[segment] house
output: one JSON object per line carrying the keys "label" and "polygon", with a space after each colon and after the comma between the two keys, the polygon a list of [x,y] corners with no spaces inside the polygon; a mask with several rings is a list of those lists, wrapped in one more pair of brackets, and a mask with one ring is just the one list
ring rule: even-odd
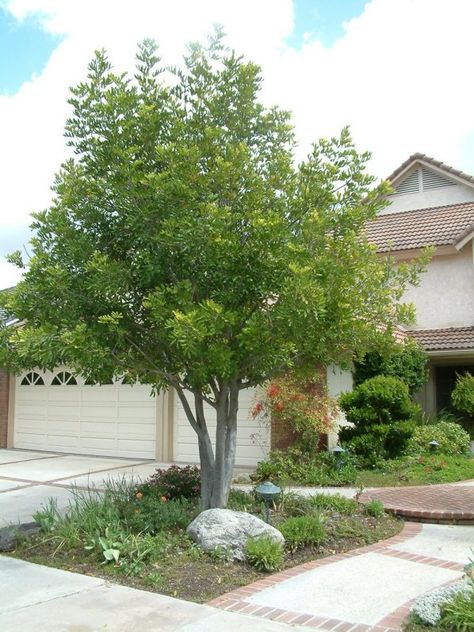
{"label": "house", "polygon": [[451,392],[455,384],[456,374],[468,371],[474,372],[474,178],[423,154],[414,154],[388,177],[395,191],[388,197],[389,205],[367,228],[369,239],[376,244],[381,257],[389,252],[397,261],[410,260],[419,254],[424,247],[431,246],[434,250],[433,256],[417,287],[411,286],[405,294],[404,300],[414,303],[416,310],[416,324],[404,333],[419,342],[429,356],[429,380],[417,397],[426,412],[434,415],[449,405]]}
{"label": "house", "polygon": [[[427,245],[436,249],[419,286],[410,288],[404,297],[416,305],[417,321],[414,327],[402,333],[418,340],[430,357],[430,379],[418,397],[427,412],[435,413],[447,405],[457,372],[474,369],[474,178],[421,154],[414,154],[389,177],[395,191],[388,197],[389,205],[367,228],[369,239],[376,244],[381,257],[389,253],[399,261],[412,259]],[[88,384],[79,376],[75,376],[64,366],[52,372],[28,371],[13,377],[0,370],[0,446],[60,452],[151,459],[166,462],[199,462],[197,440],[175,393],[170,391],[151,398],[149,386],[124,384],[119,380],[101,386]],[[237,467],[253,468],[274,447],[284,448],[291,440],[291,435],[274,419],[270,427],[250,415],[255,399],[255,391],[242,391],[238,423]],[[329,395],[336,396],[352,387],[352,374],[332,365],[325,370]],[[330,434],[329,448],[337,442],[337,434]]]}

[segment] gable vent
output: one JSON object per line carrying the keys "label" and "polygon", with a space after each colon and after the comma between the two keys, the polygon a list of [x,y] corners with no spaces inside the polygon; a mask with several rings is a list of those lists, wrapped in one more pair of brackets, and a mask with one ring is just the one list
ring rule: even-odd
{"label": "gable vent", "polygon": [[398,185],[396,186],[394,195],[397,195],[409,193],[418,193],[420,190],[420,186],[418,170],[415,170],[406,178]]}
{"label": "gable vent", "polygon": [[453,180],[449,179],[438,173],[429,169],[422,167],[422,174],[423,190],[429,190],[451,186],[453,186],[456,184]]}

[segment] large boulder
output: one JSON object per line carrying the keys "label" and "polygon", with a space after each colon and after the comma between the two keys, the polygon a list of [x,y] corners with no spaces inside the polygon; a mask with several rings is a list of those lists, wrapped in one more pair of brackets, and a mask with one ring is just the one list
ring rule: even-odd
{"label": "large boulder", "polygon": [[241,561],[245,560],[245,544],[249,538],[269,537],[283,545],[285,541],[281,532],[250,513],[234,511],[226,509],[209,509],[199,514],[187,529],[188,535],[202,548],[207,551],[212,551],[219,547],[226,550],[232,558]]}

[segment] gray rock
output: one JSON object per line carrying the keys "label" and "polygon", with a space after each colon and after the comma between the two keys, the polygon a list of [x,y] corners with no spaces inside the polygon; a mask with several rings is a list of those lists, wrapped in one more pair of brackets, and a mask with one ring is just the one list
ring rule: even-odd
{"label": "gray rock", "polygon": [[415,614],[426,624],[434,626],[437,625],[441,617],[441,605],[451,600],[460,592],[467,592],[473,589],[467,581],[461,581],[461,582],[448,586],[436,589],[418,598],[411,609],[411,613]]}
{"label": "gray rock", "polygon": [[245,544],[249,538],[269,537],[283,545],[285,541],[283,535],[276,529],[255,516],[246,512],[239,512],[226,509],[209,509],[199,514],[187,529],[188,535],[202,548],[207,551],[214,551],[217,547],[226,550],[232,558],[241,561],[245,560]]}
{"label": "gray rock", "polygon": [[8,526],[0,529],[0,551],[12,551],[15,547],[19,539],[32,536],[36,534],[41,530],[37,522],[32,522],[30,523],[21,524],[14,526]]}

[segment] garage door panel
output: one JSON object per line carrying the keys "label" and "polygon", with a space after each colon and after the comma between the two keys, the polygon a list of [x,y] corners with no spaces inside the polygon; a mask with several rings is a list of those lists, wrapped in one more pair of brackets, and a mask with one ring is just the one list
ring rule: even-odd
{"label": "garage door panel", "polygon": [[102,403],[105,405],[115,403],[118,398],[116,388],[107,386],[84,386],[81,390],[81,394],[83,403],[93,403],[99,405]]}
{"label": "garage door panel", "polygon": [[151,407],[145,406],[142,407],[138,406],[125,406],[121,405],[123,406],[118,407],[118,418],[131,420],[136,419],[155,419],[155,406]]}
{"label": "garage door panel", "polygon": [[47,445],[47,439],[46,435],[33,433],[21,432],[16,435],[18,440],[26,448],[34,448],[34,447],[46,449]]}
{"label": "garage door panel", "polygon": [[80,407],[80,415],[82,419],[86,419],[91,421],[104,419],[115,419],[117,415],[117,406],[94,406],[84,405]]}
{"label": "garage door panel", "polygon": [[84,385],[82,379],[78,378],[78,385],[66,385],[50,386],[55,373],[47,373],[44,379],[45,385],[20,386],[21,379],[17,377],[16,386],[14,433],[14,447],[72,452],[86,454],[155,459],[156,448],[157,399],[150,396],[151,390],[148,386],[115,384],[99,386]]}
{"label": "garage door panel", "polygon": [[49,419],[45,427],[47,435],[64,435],[68,436],[75,435],[79,436],[79,424],[74,420],[67,419],[55,420]]}
{"label": "garage door panel", "polygon": [[150,440],[154,437],[155,429],[155,425],[152,423],[135,423],[125,424],[119,423],[117,428],[118,436],[121,437],[137,437],[137,438]]}
{"label": "garage door panel", "polygon": [[118,392],[118,396],[119,402],[136,402],[140,403],[144,401],[149,399],[151,402],[155,402],[155,398],[151,394],[151,387],[144,387],[124,385]]}
{"label": "garage door panel", "polygon": [[39,386],[19,386],[17,389],[17,393],[20,393],[21,401],[26,403],[27,402],[34,402],[35,404],[39,402],[46,402],[48,398],[47,390],[43,387]]}

